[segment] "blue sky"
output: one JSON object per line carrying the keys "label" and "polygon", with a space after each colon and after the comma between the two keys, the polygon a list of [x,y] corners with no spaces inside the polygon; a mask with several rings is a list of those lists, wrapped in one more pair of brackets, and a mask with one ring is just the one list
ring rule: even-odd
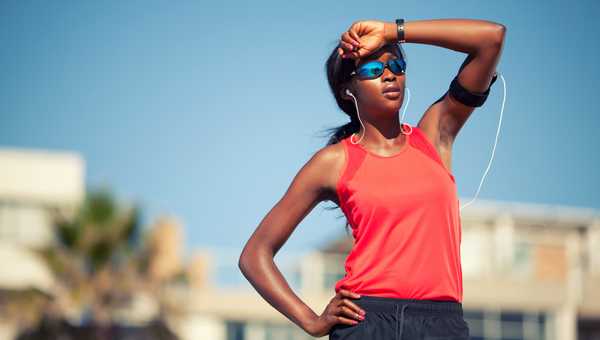
{"label": "blue sky", "polygon": [[[163,213],[176,215],[184,222],[187,248],[212,246],[240,249],[266,213],[280,199],[297,171],[327,140],[319,135],[324,129],[346,123],[348,117],[338,110],[328,89],[323,64],[342,33],[355,20],[370,19],[393,21],[398,16],[408,21],[441,18],[464,18],[492,20],[508,27],[503,56],[497,68],[507,82],[507,98],[496,155],[479,197],[491,200],[514,201],[600,208],[598,134],[600,118],[595,102],[599,82],[597,17],[600,12],[598,2],[520,1],[394,1],[209,2],[175,1],[38,2],[4,1],[0,5],[0,69],[0,116],[0,146],[78,151],[86,160],[88,186],[110,185],[122,199],[140,201],[148,221]],[[462,203],[474,195],[491,153],[502,101],[502,80],[497,80],[485,105],[474,112],[455,144],[453,169]],[[414,126],[426,108],[444,93],[466,55],[436,46],[406,43],[404,47],[408,56],[407,85],[412,92],[405,119]],[[340,210],[324,210],[331,202],[319,204],[305,219],[284,246],[290,251],[299,251],[321,244],[324,239],[344,230]]]}

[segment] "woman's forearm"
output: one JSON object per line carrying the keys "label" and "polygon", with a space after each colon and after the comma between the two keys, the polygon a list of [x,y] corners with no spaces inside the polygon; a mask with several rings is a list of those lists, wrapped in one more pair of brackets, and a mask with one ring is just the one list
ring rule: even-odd
{"label": "woman's forearm", "polygon": [[239,267],[243,274],[263,298],[271,305],[293,322],[306,331],[310,333],[310,324],[318,317],[293,291],[277,267],[273,260],[273,254],[270,254],[266,251],[252,251],[245,254],[240,258]]}
{"label": "woman's forearm", "polygon": [[[505,26],[501,24],[489,21],[473,19],[432,19],[430,20],[416,20],[404,22],[404,37],[407,43],[419,43],[435,45],[470,54],[475,53],[482,49],[490,47],[497,48],[502,42],[502,37],[505,30]],[[396,26],[395,22],[387,22],[386,32],[390,32],[387,38],[393,40],[397,37]]]}

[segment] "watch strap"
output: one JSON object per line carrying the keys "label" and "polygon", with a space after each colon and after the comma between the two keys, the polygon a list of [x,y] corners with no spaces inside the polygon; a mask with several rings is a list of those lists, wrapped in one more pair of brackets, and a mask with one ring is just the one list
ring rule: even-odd
{"label": "watch strap", "polygon": [[404,19],[397,19],[395,20],[397,27],[397,42],[401,43],[405,43],[404,30]]}

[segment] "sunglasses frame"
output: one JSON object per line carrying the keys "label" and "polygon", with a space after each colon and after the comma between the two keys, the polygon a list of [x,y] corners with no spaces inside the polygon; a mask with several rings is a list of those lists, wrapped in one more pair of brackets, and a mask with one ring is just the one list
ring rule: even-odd
{"label": "sunglasses frame", "polygon": [[[390,71],[396,75],[401,75],[405,74],[406,70],[406,61],[402,58],[393,58],[384,63],[384,62],[376,60],[369,61],[360,66],[353,71],[352,71],[350,75],[353,76],[358,75],[357,70],[366,65],[373,63],[377,63],[383,66],[382,69],[381,73],[375,76],[371,77],[363,77],[357,76],[358,78],[362,80],[375,79],[379,78],[384,72],[386,67],[387,68],[391,70]],[[402,60],[404,63],[404,70],[399,73],[400,74],[394,72],[390,66],[390,63],[397,60]]]}

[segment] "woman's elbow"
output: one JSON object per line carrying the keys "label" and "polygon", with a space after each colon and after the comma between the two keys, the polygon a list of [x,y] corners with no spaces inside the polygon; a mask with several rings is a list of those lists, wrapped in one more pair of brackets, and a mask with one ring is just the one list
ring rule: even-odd
{"label": "woman's elbow", "polygon": [[266,256],[267,251],[261,251],[261,249],[265,247],[260,247],[253,245],[247,244],[240,255],[238,261],[238,267],[244,275],[245,274],[251,271],[253,267],[256,268],[256,263],[260,261],[260,256]]}
{"label": "woman's elbow", "polygon": [[494,47],[501,47],[505,39],[506,30],[507,30],[506,26],[498,23],[495,28],[493,32],[493,36],[491,40]]}
{"label": "woman's elbow", "polygon": [[250,265],[250,261],[252,257],[251,251],[249,250],[247,246],[243,249],[243,250],[239,257],[238,262],[238,267],[242,273],[246,274],[245,273]]}
{"label": "woman's elbow", "polygon": [[501,50],[504,43],[505,37],[506,27],[501,24],[493,24],[486,32],[479,44],[479,47],[477,51],[477,55],[486,56],[490,56],[494,57],[499,54]]}

